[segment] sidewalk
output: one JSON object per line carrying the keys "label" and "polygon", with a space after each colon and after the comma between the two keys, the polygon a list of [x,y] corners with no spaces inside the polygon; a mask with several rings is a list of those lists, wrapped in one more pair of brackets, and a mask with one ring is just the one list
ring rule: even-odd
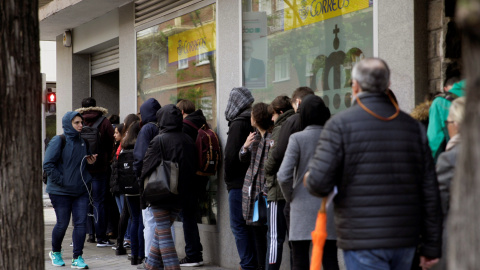
{"label": "sidewalk", "polygon": [[[120,256],[116,256],[114,250],[110,247],[97,248],[95,244],[85,242],[84,252],[83,256],[90,269],[107,269],[130,270],[136,269],[136,266],[132,266],[127,258],[127,255]],[[57,270],[62,268],[52,266],[48,253],[51,251],[51,240],[52,230],[55,224],[56,218],[53,208],[46,206],[44,210],[45,238],[45,249],[44,253],[45,265],[45,270]],[[73,247],[70,247],[72,236],[73,226],[69,226],[62,244],[63,252],[63,258],[66,264],[66,268],[70,269],[72,257]],[[182,270],[226,270],[226,269],[208,265],[208,261],[204,267],[183,267]]]}

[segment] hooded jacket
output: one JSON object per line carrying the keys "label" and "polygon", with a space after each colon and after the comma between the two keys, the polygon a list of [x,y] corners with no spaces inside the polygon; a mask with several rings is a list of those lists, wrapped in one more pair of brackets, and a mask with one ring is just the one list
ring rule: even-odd
{"label": "hooded jacket", "polygon": [[[100,124],[98,128],[100,135],[100,152],[98,155],[97,160],[93,166],[89,166],[89,173],[104,173],[108,171],[110,163],[114,141],[114,130],[109,120],[106,117]],[[99,118],[108,114],[108,110],[102,107],[88,107],[86,108],[80,108],[75,110],[81,114],[84,120],[84,126],[92,127]]]}
{"label": "hooded jacket", "polygon": [[[442,228],[442,217],[439,192],[433,161],[425,133],[421,124],[402,111],[392,121],[382,121],[371,115],[356,103],[348,109],[335,115],[325,125],[316,148],[315,153],[308,166],[310,174],[306,181],[306,188],[314,195],[323,197],[329,194],[336,185],[338,192],[334,199],[335,221],[338,247],[345,250],[415,247],[422,239],[421,255],[431,258],[439,258],[441,254]],[[370,110],[384,118],[395,114],[395,109],[385,93],[370,93],[366,92],[361,95],[361,102]]]}
{"label": "hooded jacket", "polygon": [[[202,110],[196,110],[196,111],[186,116],[187,117],[183,120],[187,120],[191,122],[200,129],[203,125],[207,124],[206,119],[204,115]],[[183,123],[183,132],[190,136],[195,143],[198,133],[198,129],[196,129],[188,124],[184,122]]]}
{"label": "hooded jacket", "polygon": [[227,140],[224,152],[224,177],[227,189],[227,190],[236,189],[242,189],[245,176],[249,166],[249,164],[240,161],[238,153],[244,144],[250,132],[254,131],[250,121],[251,115],[251,109],[247,109],[241,113],[232,121],[228,123],[229,127]]}
{"label": "hooded jacket", "polygon": [[283,124],[289,117],[295,114],[295,112],[292,108],[279,116],[275,122],[271,137],[272,146],[271,147],[268,156],[268,158],[265,163],[265,174],[266,184],[268,188],[268,192],[267,201],[273,201],[284,200],[284,197],[280,188],[279,188],[276,174],[271,174],[267,173],[267,168],[273,168],[274,162],[271,157],[272,153],[276,146],[276,142],[280,134],[280,131]]}
{"label": "hooded jacket", "polygon": [[151,142],[146,152],[143,162],[143,166],[139,184],[141,192],[143,194],[144,179],[150,175],[163,160],[168,160],[178,163],[179,167],[178,185],[179,195],[175,195],[171,194],[160,200],[152,204],[157,207],[164,207],[181,208],[181,203],[180,198],[185,194],[185,190],[191,180],[195,174],[196,170],[196,163],[195,146],[192,139],[182,131],[183,123],[183,118],[180,110],[174,104],[168,104],[157,112],[157,119],[159,120],[160,132]]}
{"label": "hooded jacket", "polygon": [[84,157],[90,153],[85,142],[80,136],[80,132],[76,131],[72,125],[72,120],[77,116],[82,116],[77,112],[67,112],[62,119],[62,125],[66,142],[62,152],[61,150],[62,140],[60,136],[56,136],[51,139],[46,150],[43,166],[44,171],[47,173],[48,177],[46,192],[50,194],[57,195],[79,196],[87,192],[86,186],[91,182],[91,176],[86,169],[88,163]]}
{"label": "hooded jacket", "polygon": [[143,160],[148,147],[151,140],[158,134],[159,130],[157,126],[157,120],[156,115],[158,110],[159,111],[161,107],[157,100],[153,98],[150,98],[141,105],[140,110],[141,117],[142,121],[142,127],[138,135],[134,149],[134,161],[133,165],[136,176],[139,177],[142,172]]}
{"label": "hooded jacket", "polygon": [[238,88],[233,88],[230,94],[225,113],[225,117],[228,122],[229,129],[227,133],[228,136],[224,152],[224,177],[226,184],[227,190],[236,189],[242,189],[245,176],[249,166],[249,163],[243,163],[240,161],[238,153],[243,145],[250,132],[254,131],[251,125],[250,119],[251,117],[251,109],[250,107],[254,100],[253,96],[247,88],[240,87]]}
{"label": "hooded jacket", "polygon": [[[445,144],[442,148],[442,144],[446,139],[445,122],[447,119],[449,113],[449,109],[452,102],[442,97],[438,97],[434,99],[429,110],[429,122],[427,132],[429,143],[434,160],[438,160],[437,159],[440,153],[444,151]],[[454,84],[448,92],[460,97],[464,96],[465,81],[464,80]]]}

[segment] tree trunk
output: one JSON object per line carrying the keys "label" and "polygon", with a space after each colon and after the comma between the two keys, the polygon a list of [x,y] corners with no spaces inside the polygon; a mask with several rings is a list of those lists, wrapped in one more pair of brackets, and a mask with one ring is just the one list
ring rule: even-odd
{"label": "tree trunk", "polygon": [[0,0],[0,269],[44,269],[44,234],[41,171],[41,84],[39,53],[38,0]]}
{"label": "tree trunk", "polygon": [[464,72],[466,80],[466,105],[464,121],[461,128],[462,140],[461,150],[456,165],[456,173],[451,188],[451,201],[447,227],[448,237],[448,269],[478,269],[480,264],[480,256],[478,256],[480,248],[480,231],[479,227],[480,221],[480,169],[479,165],[480,161],[480,46],[480,0],[458,0],[456,21],[462,32],[463,38],[463,54]]}

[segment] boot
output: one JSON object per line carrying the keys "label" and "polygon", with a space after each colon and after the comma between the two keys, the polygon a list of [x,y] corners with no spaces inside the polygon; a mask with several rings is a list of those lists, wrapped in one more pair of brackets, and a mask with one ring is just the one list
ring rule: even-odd
{"label": "boot", "polygon": [[115,252],[117,256],[122,255],[126,255],[127,253],[126,249],[123,247],[123,243],[119,242],[121,243],[117,243],[115,247]]}
{"label": "boot", "polygon": [[132,256],[131,261],[131,265],[138,265],[142,263],[142,258],[140,258],[137,256]]}

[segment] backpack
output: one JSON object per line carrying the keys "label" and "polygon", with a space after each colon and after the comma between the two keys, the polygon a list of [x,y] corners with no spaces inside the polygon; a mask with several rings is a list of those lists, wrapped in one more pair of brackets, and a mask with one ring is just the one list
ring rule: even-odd
{"label": "backpack", "polygon": [[97,121],[91,127],[87,126],[82,127],[81,136],[84,140],[88,142],[89,147],[91,154],[100,154],[101,144],[100,146],[101,137],[101,133],[99,129],[98,128],[99,126],[105,118],[106,117],[102,116],[97,119]]}
{"label": "backpack", "polygon": [[[64,134],[59,135],[59,136],[61,139],[61,153],[62,153],[64,148],[66,144],[66,138]],[[47,171],[43,171],[42,180],[44,184],[47,184],[48,176],[46,172]],[[60,158],[60,163],[63,163],[63,160],[61,155]],[[47,147],[48,149],[48,146]]]}
{"label": "backpack", "polygon": [[197,129],[198,133],[196,140],[195,145],[197,151],[198,161],[198,169],[196,173],[197,175],[208,176],[215,175],[218,169],[218,165],[221,159],[221,150],[218,135],[210,128],[208,124],[204,124],[199,128],[189,120],[184,119],[183,122],[196,129]]}
{"label": "backpack", "polygon": [[139,194],[139,188],[136,176],[133,170],[133,164],[134,160],[133,149],[123,149],[118,157],[117,164],[117,175],[119,191],[120,194],[133,194],[131,195]]}

